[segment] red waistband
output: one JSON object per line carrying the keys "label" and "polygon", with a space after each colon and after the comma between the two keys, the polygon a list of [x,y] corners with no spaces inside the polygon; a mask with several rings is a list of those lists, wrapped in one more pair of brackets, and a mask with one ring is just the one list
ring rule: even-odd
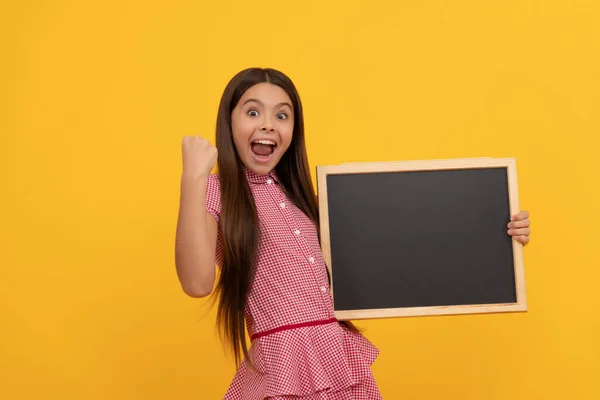
{"label": "red waistband", "polygon": [[331,323],[339,321],[335,318],[333,318],[326,320],[312,321],[301,323],[291,325],[287,325],[261,332],[256,333],[250,336],[251,340],[255,340],[255,339],[275,333],[287,330],[305,327],[312,326],[322,325]]}

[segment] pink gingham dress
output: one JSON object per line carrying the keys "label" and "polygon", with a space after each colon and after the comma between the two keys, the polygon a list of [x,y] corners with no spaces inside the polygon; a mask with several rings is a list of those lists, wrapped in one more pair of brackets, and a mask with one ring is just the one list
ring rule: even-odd
{"label": "pink gingham dress", "polygon": [[[378,349],[360,334],[352,332],[336,321],[328,283],[326,268],[321,252],[315,224],[288,199],[281,187],[274,171],[267,175],[257,175],[245,167],[245,173],[255,200],[261,233],[258,251],[258,262],[253,283],[249,291],[245,315],[248,332],[252,341],[248,352],[257,370],[249,367],[244,359],[225,394],[224,400],[302,399],[307,400],[381,400],[381,395],[375,383],[370,367],[378,355]],[[206,208],[219,222],[220,214],[220,188],[218,175],[211,175],[208,180]],[[222,238],[219,228],[217,243],[217,265],[221,264]]]}

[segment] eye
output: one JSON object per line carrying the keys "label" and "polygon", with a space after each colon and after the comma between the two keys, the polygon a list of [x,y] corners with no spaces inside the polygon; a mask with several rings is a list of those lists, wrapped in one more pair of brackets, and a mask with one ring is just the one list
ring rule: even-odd
{"label": "eye", "polygon": [[252,109],[247,112],[247,114],[250,116],[258,116],[258,111],[257,111],[253,109]]}
{"label": "eye", "polygon": [[277,118],[280,119],[284,120],[288,118],[287,114],[283,112],[282,112],[278,114],[277,113]]}

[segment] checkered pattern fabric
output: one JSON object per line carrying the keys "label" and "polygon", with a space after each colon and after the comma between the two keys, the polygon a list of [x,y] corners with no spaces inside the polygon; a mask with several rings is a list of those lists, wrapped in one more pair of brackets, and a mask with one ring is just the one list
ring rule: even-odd
{"label": "checkered pattern fabric", "polygon": [[[246,168],[245,172],[256,204],[261,232],[258,251],[258,261],[254,279],[248,295],[245,317],[249,335],[253,335],[272,330],[278,331],[253,340],[248,353],[257,369],[251,368],[243,361],[225,396],[225,400],[299,399],[310,400],[381,399],[380,394],[371,374],[370,366],[378,355],[378,349],[363,336],[350,331],[337,322],[285,330],[286,326],[335,318],[325,265],[321,252],[315,224],[287,198],[274,171],[267,175],[258,175]],[[208,180],[206,210],[220,221],[220,188],[218,175],[211,175]],[[220,230],[217,245],[217,265],[222,261],[222,237]]]}

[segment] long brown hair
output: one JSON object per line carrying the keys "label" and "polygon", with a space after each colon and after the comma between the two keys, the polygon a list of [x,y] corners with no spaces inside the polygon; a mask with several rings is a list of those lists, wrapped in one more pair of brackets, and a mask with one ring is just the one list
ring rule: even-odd
{"label": "long brown hair", "polygon": [[[243,355],[247,359],[248,351],[245,333],[245,322],[244,315],[249,289],[253,279],[260,233],[257,213],[253,196],[244,172],[244,166],[237,152],[233,139],[231,124],[231,113],[245,92],[255,84],[267,82],[279,86],[287,93],[293,104],[294,126],[291,144],[274,169],[282,186],[291,201],[315,223],[318,229],[319,216],[316,195],[313,188],[306,151],[303,112],[300,97],[292,81],[283,73],[274,69],[248,68],[235,75],[226,86],[219,105],[216,128],[216,145],[219,154],[217,163],[221,189],[221,209],[220,222],[223,241],[221,270],[215,293],[218,297],[217,323],[223,336],[232,349],[237,365]],[[351,323],[345,323],[350,329],[356,330]]]}

